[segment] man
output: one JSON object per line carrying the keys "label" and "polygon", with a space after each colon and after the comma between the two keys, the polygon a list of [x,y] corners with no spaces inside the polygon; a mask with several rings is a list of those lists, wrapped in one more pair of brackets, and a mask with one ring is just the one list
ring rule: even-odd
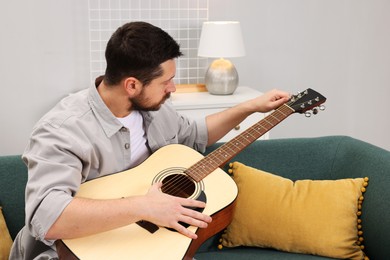
{"label": "man", "polygon": [[176,69],[175,59],[181,56],[179,46],[167,33],[156,27],[144,22],[134,22],[123,25],[112,36],[107,44],[106,53],[107,67],[103,80],[87,89],[66,97],[40,120],[34,128],[30,141],[23,155],[23,159],[28,166],[29,176],[26,191],[26,225],[16,237],[11,254],[11,259],[52,259],[57,257],[55,240],[81,237],[125,226],[140,220],[146,220],[160,226],[170,227],[193,239],[198,237],[178,222],[183,222],[203,229],[212,221],[211,217],[187,207],[205,207],[204,202],[171,196],[160,191],[161,184],[154,184],[145,195],[109,200],[97,200],[74,197],[81,183],[103,176],[131,168],[141,163],[152,153],[163,146],[173,143],[181,143],[203,152],[207,146],[214,143],[251,114],[255,112],[266,112],[278,107],[289,99],[289,94],[281,91],[274,90],[222,112],[208,116],[203,120],[194,121],[179,115],[166,101],[175,89],[173,81]]}

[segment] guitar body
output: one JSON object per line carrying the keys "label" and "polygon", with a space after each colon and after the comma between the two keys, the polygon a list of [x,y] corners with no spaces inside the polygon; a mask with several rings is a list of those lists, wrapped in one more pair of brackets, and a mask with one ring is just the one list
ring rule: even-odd
{"label": "guitar body", "polygon": [[[182,259],[194,254],[197,248],[190,248],[191,244],[198,246],[207,239],[227,226],[231,220],[232,206],[238,192],[237,187],[232,178],[221,169],[217,168],[193,188],[193,193],[189,198],[197,199],[199,193],[205,195],[207,204],[202,213],[213,216],[213,221],[208,228],[198,230],[194,226],[187,227],[193,232],[197,232],[199,241],[193,240],[175,231],[160,227],[153,233],[135,223],[121,228],[81,238],[65,240],[62,241],[70,251],[80,259]],[[204,157],[192,149],[182,145],[176,144],[166,146],[155,152],[142,164],[132,169],[86,182],[82,184],[76,197],[99,199],[112,199],[146,194],[152,184],[162,180],[171,174],[188,168]],[[216,218],[222,216],[221,220]]]}

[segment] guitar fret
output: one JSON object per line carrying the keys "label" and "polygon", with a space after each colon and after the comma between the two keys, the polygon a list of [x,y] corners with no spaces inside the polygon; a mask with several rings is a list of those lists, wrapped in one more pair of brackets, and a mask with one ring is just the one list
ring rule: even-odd
{"label": "guitar fret", "polygon": [[[227,146],[226,147],[226,148],[234,152],[234,150],[230,148],[232,147],[229,145]],[[230,154],[228,153],[230,152],[226,151],[227,154]]]}
{"label": "guitar fret", "polygon": [[245,141],[248,143],[250,143],[250,140],[246,137],[248,136],[242,136],[244,142]]}
{"label": "guitar fret", "polygon": [[256,132],[254,133],[258,135],[261,134],[261,130],[260,132],[258,127],[254,128],[252,128],[251,131]]}
{"label": "guitar fret", "polygon": [[211,171],[209,170],[214,168],[212,167],[213,165],[212,161],[208,160],[210,161],[208,161],[209,163],[204,162],[202,165],[203,165],[203,169],[202,167],[203,170]]}
{"label": "guitar fret", "polygon": [[[251,131],[248,131],[248,135],[249,134],[253,137],[251,138],[257,139],[256,136],[252,135]],[[251,128],[251,130],[252,130],[252,129]]]}
{"label": "guitar fret", "polygon": [[240,143],[238,139],[238,138],[234,140],[236,148],[237,147],[238,147],[242,145],[241,141]]}
{"label": "guitar fret", "polygon": [[265,127],[260,124],[258,125],[259,127],[257,128],[259,132],[260,134],[261,132],[262,131],[266,132],[267,130]]}
{"label": "guitar fret", "polygon": [[[270,121],[269,117],[268,119],[265,119],[263,123],[263,124],[267,123],[268,124],[272,127],[273,125]],[[268,129],[265,125],[264,127],[266,127]]]}
{"label": "guitar fret", "polygon": [[271,114],[270,113],[270,118],[273,118],[278,119],[275,115]]}
{"label": "guitar fret", "polygon": [[221,151],[221,156],[226,157],[228,156],[226,152],[225,147],[222,147],[220,151]]}
{"label": "guitar fret", "polygon": [[283,109],[280,109],[282,110],[278,111],[284,115],[285,115],[287,114],[283,113]]}

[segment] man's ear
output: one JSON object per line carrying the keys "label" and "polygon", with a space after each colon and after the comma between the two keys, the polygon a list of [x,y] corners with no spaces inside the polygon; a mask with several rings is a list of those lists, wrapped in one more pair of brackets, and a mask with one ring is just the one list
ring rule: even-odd
{"label": "man's ear", "polygon": [[131,95],[131,97],[136,95],[141,91],[142,87],[142,86],[141,82],[137,79],[133,77],[129,77],[125,79],[124,78],[123,86],[126,91],[127,92],[130,97]]}

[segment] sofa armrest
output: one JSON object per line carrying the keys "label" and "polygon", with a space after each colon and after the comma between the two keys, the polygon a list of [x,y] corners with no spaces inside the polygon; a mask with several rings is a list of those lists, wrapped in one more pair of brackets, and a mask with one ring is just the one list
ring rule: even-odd
{"label": "sofa armrest", "polygon": [[15,155],[13,156],[0,156],[0,204],[3,208],[3,212],[11,237],[14,239],[20,229],[24,226],[25,220],[25,213],[24,209],[25,201],[25,188],[27,180],[27,168],[19,155]]}

